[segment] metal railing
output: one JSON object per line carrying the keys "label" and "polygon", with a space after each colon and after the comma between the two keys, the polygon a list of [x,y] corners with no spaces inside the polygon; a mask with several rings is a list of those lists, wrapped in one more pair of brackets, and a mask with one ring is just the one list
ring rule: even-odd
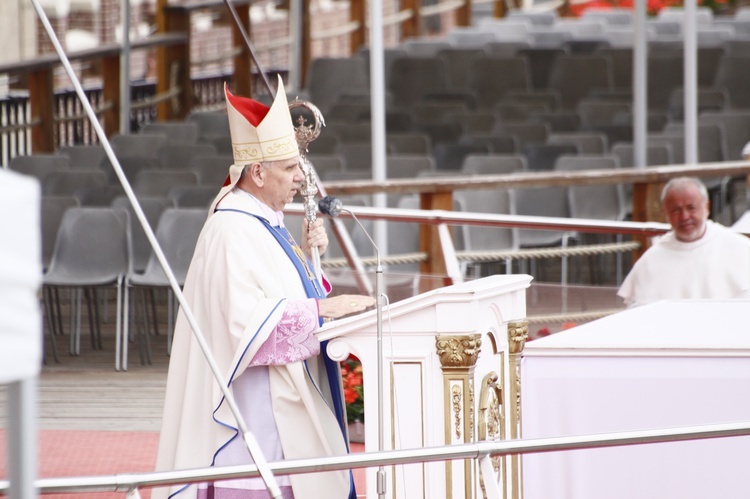
{"label": "metal railing", "polygon": [[[750,434],[750,422],[732,423],[597,434],[500,441],[489,441],[438,447],[358,453],[349,455],[284,461],[269,463],[269,467],[274,474],[284,475],[418,463],[463,459],[483,460],[492,456],[502,456],[648,444],[745,436]],[[253,465],[216,468],[206,468],[165,472],[137,473],[77,477],[45,478],[36,480],[36,487],[41,494],[95,492],[131,492],[144,488],[260,476],[257,467]],[[0,494],[7,494],[11,485],[8,481],[0,481]]]}

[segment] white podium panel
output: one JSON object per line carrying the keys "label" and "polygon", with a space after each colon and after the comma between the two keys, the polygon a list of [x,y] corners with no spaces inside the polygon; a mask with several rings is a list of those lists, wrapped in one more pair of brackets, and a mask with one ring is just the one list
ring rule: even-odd
{"label": "white podium panel", "polygon": [[[625,311],[527,344],[522,361],[522,438],[565,436],[745,421],[750,421],[750,326],[747,322],[750,301],[689,301],[662,302]],[[559,498],[592,499],[734,498],[747,497],[750,486],[746,463],[750,450],[750,437],[729,438],[525,455],[523,462],[523,499]]]}
{"label": "white podium panel", "polygon": [[[384,404],[383,410],[384,418],[385,450],[422,448],[464,442],[467,437],[463,422],[477,414],[478,393],[465,393],[461,387],[451,388],[451,393],[446,395],[445,379],[436,346],[437,334],[458,337],[479,335],[482,342],[471,379],[476,392],[484,375],[494,371],[507,379],[507,362],[502,361],[507,349],[507,322],[525,319],[525,296],[531,277],[524,275],[498,275],[439,289],[392,304],[383,310]],[[369,453],[379,448],[377,390],[377,331],[376,310],[332,322],[322,328],[318,335],[321,340],[329,340],[328,352],[335,360],[345,360],[351,353],[361,360],[363,367],[365,407],[365,448]],[[478,480],[475,466],[461,462],[451,463],[436,462],[399,466],[387,469],[387,497],[407,499],[463,498]],[[377,498],[377,491],[374,470],[367,470],[367,499]],[[453,490],[447,492],[446,475],[453,477],[449,482]],[[475,441],[476,428],[474,424],[474,434],[468,436],[468,441]],[[446,425],[450,425],[450,437],[446,437]],[[466,414],[466,407],[471,407],[472,414]],[[446,403],[450,409],[446,415]]]}
{"label": "white podium panel", "polygon": [[0,232],[2,239],[0,246],[0,384],[32,377],[38,374],[41,363],[41,313],[38,296],[41,280],[41,254],[40,191],[38,182],[30,177],[0,169]]}

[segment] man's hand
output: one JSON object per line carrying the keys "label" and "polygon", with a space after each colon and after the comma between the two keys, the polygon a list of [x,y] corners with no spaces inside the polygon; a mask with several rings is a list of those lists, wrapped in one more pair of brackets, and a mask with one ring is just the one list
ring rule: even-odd
{"label": "man's hand", "polygon": [[352,313],[361,312],[375,304],[375,299],[369,296],[363,295],[340,295],[335,297],[318,300],[319,311],[320,317],[335,319]]}
{"label": "man's hand", "polygon": [[309,223],[307,219],[303,219],[301,248],[308,257],[312,258],[311,248],[318,248],[319,255],[323,254],[327,248],[328,244],[328,237],[325,229],[323,225],[323,219],[317,218],[310,228],[308,227]]}

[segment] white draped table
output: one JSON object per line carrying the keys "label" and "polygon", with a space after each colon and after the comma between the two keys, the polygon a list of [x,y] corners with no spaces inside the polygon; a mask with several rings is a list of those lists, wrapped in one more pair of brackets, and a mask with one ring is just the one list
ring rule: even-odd
{"label": "white draped table", "polygon": [[[527,344],[522,362],[522,434],[524,438],[564,436],[746,421],[750,420],[750,301],[689,301],[662,302],[625,311]],[[691,499],[725,499],[750,497],[750,436],[526,455],[523,460],[523,499]]]}

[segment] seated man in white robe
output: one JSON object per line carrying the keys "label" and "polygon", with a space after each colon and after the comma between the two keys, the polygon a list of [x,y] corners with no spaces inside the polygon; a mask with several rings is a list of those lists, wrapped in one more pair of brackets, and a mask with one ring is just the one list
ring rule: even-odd
{"label": "seated man in white robe", "polygon": [[705,185],[697,178],[673,178],[665,185],[661,197],[662,207],[672,228],[670,232],[660,237],[636,262],[617,293],[628,306],[644,304],[666,299],[723,299],[744,298],[750,289],[750,239],[708,219],[709,213],[709,199]]}
{"label": "seated man in white robe", "polygon": [[[326,279],[311,272],[311,247],[324,252],[328,241],[321,219],[303,226],[301,247],[296,244],[284,226],[282,208],[294,198],[304,179],[292,121],[281,79],[271,108],[251,99],[236,97],[226,90],[227,107],[233,146],[234,163],[229,169],[229,178],[211,206],[207,220],[197,242],[184,289],[185,298],[234,397],[242,417],[268,462],[347,454],[345,434],[346,417],[338,365],[325,355],[325,347],[314,334],[324,320],[362,311],[375,303],[373,297],[348,295],[326,298],[331,288]],[[250,464],[254,463],[237,425],[186,318],[181,309],[175,327],[157,462],[158,471]],[[283,499],[354,499],[356,495],[349,470],[276,477]],[[246,478],[153,489],[153,499],[172,497],[196,499],[258,499],[270,497],[261,478]]]}

